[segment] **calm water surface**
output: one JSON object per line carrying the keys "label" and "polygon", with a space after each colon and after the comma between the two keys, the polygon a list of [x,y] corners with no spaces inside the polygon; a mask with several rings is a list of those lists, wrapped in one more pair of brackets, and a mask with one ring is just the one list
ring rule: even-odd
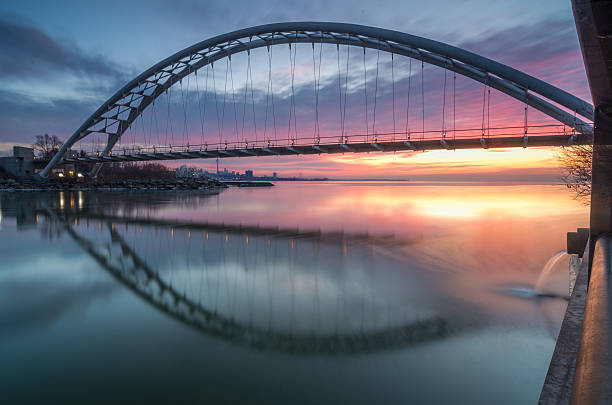
{"label": "calm water surface", "polygon": [[450,186],[395,183],[280,183],[272,189],[231,188],[217,193],[0,193],[0,399],[3,404],[38,403],[364,403],[536,403],[567,302],[567,259],[562,261],[544,289],[560,298],[534,298],[512,295],[513,288],[531,288],[548,258],[565,247],[565,233],[587,224],[588,208],[573,200],[563,186]]}

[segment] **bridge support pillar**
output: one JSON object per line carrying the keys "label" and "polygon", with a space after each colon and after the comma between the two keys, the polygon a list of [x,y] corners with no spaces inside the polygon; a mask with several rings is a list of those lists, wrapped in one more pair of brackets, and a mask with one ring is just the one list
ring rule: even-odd
{"label": "bridge support pillar", "polygon": [[595,116],[594,137],[592,164],[591,212],[590,215],[591,239],[593,244],[601,234],[612,233],[612,117],[603,111],[599,111],[596,107]]}
{"label": "bridge support pillar", "polygon": [[594,106],[594,122],[592,168],[589,259],[588,264],[588,287],[579,348],[575,362],[575,372],[573,380],[571,404],[610,404],[612,400],[612,308],[610,301],[612,294],[612,97],[612,0],[573,0],[573,10]]}
{"label": "bridge support pillar", "polygon": [[592,167],[590,233],[591,253],[598,238],[603,235],[612,232],[612,71],[612,18],[612,1],[606,0],[572,0],[574,15],[594,107],[594,121]]}

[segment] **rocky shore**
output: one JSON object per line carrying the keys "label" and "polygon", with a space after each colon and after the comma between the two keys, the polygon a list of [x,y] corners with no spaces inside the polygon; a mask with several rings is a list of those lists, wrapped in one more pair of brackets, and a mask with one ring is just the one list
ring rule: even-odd
{"label": "rocky shore", "polygon": [[177,190],[207,190],[228,187],[222,183],[212,179],[179,179],[147,180],[135,179],[131,180],[85,181],[57,180],[52,179],[40,181],[34,180],[24,180],[0,179],[0,192],[21,191],[76,191],[80,190],[89,191],[121,191],[166,190],[170,191]]}

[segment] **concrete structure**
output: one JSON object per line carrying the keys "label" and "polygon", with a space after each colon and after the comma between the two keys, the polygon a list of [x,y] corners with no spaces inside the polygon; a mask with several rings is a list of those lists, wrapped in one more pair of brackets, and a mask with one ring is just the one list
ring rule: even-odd
{"label": "concrete structure", "polygon": [[572,404],[612,404],[612,318],[611,297],[612,285],[612,237],[604,235],[597,239],[592,257],[591,270],[579,349],[576,361],[575,372],[572,390]]}
{"label": "concrete structure", "polygon": [[594,130],[592,167],[591,212],[590,230],[589,281],[586,307],[572,393],[572,404],[612,404],[612,208],[612,11],[612,0],[574,0],[573,4],[576,23],[594,106]]}
{"label": "concrete structure", "polygon": [[16,146],[13,146],[13,157],[0,157],[0,169],[10,176],[20,178],[24,178],[34,174],[34,152],[32,148]]}
{"label": "concrete structure", "polygon": [[588,260],[582,260],[578,275],[569,301],[564,319],[560,329],[555,348],[538,403],[542,405],[561,405],[570,403],[574,378],[576,360],[578,352],[586,303],[588,279]]}
{"label": "concrete structure", "polygon": [[567,232],[567,254],[576,254],[580,258],[582,258],[586,246],[588,242],[589,236],[589,228],[578,228],[576,232]]}

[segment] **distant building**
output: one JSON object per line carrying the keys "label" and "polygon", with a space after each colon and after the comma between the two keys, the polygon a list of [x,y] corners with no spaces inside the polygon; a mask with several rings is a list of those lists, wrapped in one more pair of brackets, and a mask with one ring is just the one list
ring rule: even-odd
{"label": "distant building", "polygon": [[247,178],[251,178],[255,177],[253,175],[253,170],[246,170],[245,173],[245,177]]}
{"label": "distant building", "polygon": [[13,147],[13,157],[0,157],[0,168],[7,173],[12,176],[21,178],[30,176],[30,175],[34,174],[33,161],[34,163],[34,152],[32,148],[16,146]]}

